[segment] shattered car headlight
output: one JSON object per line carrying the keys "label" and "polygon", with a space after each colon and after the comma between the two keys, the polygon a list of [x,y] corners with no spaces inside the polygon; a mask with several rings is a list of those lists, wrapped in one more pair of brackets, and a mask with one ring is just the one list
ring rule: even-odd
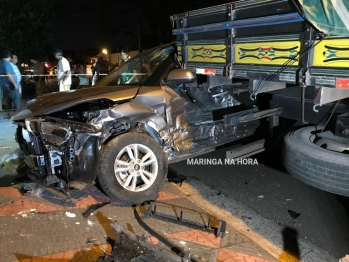
{"label": "shattered car headlight", "polygon": [[61,145],[66,142],[69,138],[71,134],[70,130],[67,128],[62,127],[57,124],[49,122],[42,122],[41,125],[41,131],[40,133],[43,139],[44,139],[50,143],[57,145]]}
{"label": "shattered car headlight", "polygon": [[25,124],[26,130],[27,130],[32,133],[36,134],[40,133],[41,127],[41,122],[45,121],[43,120],[45,119],[27,119],[25,120]]}
{"label": "shattered car headlight", "polygon": [[36,119],[27,119],[25,122],[26,129],[30,132],[38,135],[38,134],[45,140],[49,143],[56,145],[61,145],[67,141],[71,135],[71,131],[68,128],[56,123],[50,122],[45,121],[45,119],[41,119],[40,118]]}

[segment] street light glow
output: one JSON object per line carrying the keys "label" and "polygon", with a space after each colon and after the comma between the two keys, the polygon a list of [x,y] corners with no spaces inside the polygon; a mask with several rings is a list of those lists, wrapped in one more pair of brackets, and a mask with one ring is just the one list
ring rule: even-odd
{"label": "street light glow", "polygon": [[107,48],[106,50],[105,47],[102,51],[103,54],[108,54]]}

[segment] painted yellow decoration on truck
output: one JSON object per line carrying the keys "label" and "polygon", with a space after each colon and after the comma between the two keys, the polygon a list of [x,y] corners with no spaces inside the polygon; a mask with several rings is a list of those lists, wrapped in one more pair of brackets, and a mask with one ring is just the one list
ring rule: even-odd
{"label": "painted yellow decoration on truck", "polygon": [[188,46],[188,61],[191,62],[207,62],[222,63],[226,63],[226,45],[222,45],[222,44],[217,45],[211,44],[213,45],[192,45]]}
{"label": "painted yellow decoration on truck", "polygon": [[331,39],[329,40],[323,40],[314,47],[313,54],[313,66],[332,67],[344,67],[349,68],[349,39]]}
{"label": "painted yellow decoration on truck", "polygon": [[298,53],[301,45],[299,41],[290,41],[286,42],[271,42],[249,43],[235,44],[235,63],[242,64],[251,64],[274,65],[283,65],[286,63],[289,65],[295,66],[299,65],[299,57]]}

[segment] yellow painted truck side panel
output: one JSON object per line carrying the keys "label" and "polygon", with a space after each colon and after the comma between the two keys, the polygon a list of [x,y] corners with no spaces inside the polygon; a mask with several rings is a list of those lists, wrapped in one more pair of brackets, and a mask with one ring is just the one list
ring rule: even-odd
{"label": "yellow painted truck side panel", "polygon": [[312,66],[331,67],[344,67],[349,68],[349,39],[331,39],[329,40],[323,40],[314,47],[313,54],[313,59]]}
{"label": "yellow painted truck side panel", "polygon": [[283,65],[286,63],[295,66],[299,65],[299,58],[298,54],[301,46],[301,42],[297,41],[291,41],[287,42],[269,42],[247,43],[239,43],[235,45],[235,63],[240,64],[249,64],[272,65]]}
{"label": "yellow painted truck side panel", "polygon": [[205,62],[222,63],[226,63],[227,57],[227,48],[225,44],[209,44],[207,45],[189,45],[188,48],[188,61],[191,62]]}

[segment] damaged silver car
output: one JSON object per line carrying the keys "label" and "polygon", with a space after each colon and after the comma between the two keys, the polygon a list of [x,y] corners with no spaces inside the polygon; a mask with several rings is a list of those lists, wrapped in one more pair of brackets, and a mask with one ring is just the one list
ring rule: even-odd
{"label": "damaged silver car", "polygon": [[258,121],[250,121],[248,126],[235,123],[232,116],[241,103],[235,98],[239,95],[227,86],[209,86],[205,83],[199,83],[193,72],[181,68],[180,63],[177,59],[175,45],[167,44],[144,52],[115,69],[97,83],[94,87],[48,94],[36,98],[23,105],[11,119],[18,125],[16,139],[25,155],[25,161],[30,170],[28,176],[48,186],[58,188],[67,193],[73,182],[93,183],[97,181],[107,195],[114,199],[133,204],[155,199],[166,180],[168,164],[211,151],[217,147],[254,132],[258,125]]}

